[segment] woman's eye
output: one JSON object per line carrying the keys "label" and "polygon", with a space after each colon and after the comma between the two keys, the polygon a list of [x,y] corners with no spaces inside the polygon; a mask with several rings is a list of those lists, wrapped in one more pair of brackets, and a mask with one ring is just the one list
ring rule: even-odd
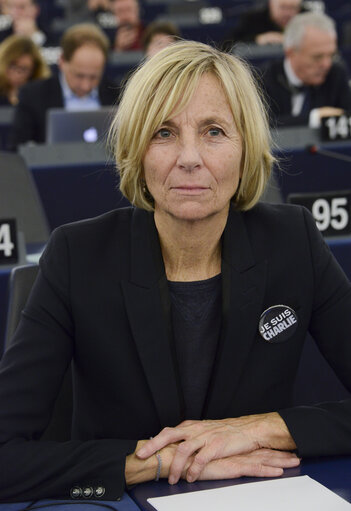
{"label": "woman's eye", "polygon": [[208,131],[208,132],[212,137],[216,137],[222,134],[223,134],[223,130],[219,128],[210,128]]}
{"label": "woman's eye", "polygon": [[169,138],[171,135],[170,129],[162,128],[156,134],[157,137],[162,138]]}

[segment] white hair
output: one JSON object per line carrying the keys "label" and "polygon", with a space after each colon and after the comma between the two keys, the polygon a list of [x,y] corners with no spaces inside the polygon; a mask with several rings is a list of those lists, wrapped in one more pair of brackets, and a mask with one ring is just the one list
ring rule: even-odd
{"label": "white hair", "polygon": [[287,25],[284,32],[284,39],[283,43],[284,49],[300,47],[303,38],[307,28],[312,27],[316,28],[321,31],[336,35],[336,28],[334,20],[326,14],[319,12],[307,12],[295,15]]}

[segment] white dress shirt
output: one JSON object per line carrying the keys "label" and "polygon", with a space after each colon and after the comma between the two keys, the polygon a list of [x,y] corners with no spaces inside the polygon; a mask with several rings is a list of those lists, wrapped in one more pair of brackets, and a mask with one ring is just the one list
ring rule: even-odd
{"label": "white dress shirt", "polygon": [[85,110],[94,110],[99,109],[101,105],[98,94],[98,89],[94,88],[90,93],[84,96],[80,97],[73,93],[68,84],[63,73],[59,73],[59,78],[63,94],[64,105],[65,109],[70,111]]}
{"label": "white dress shirt", "polygon": [[[284,69],[288,82],[294,87],[300,87],[305,84],[298,78],[293,70],[289,59],[285,57],[284,62]],[[301,92],[297,92],[292,94],[291,101],[291,114],[294,116],[298,116],[301,112],[303,105],[305,97],[305,93]],[[320,128],[320,118],[319,114],[318,109],[312,109],[309,114],[309,127],[314,128]]]}

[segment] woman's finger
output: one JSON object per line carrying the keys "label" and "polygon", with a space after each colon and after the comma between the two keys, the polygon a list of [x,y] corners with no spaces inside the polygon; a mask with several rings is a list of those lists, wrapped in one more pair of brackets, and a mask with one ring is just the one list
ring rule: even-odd
{"label": "woman's finger", "polygon": [[201,421],[187,420],[174,427],[166,427],[154,437],[145,443],[142,448],[137,451],[136,455],[140,458],[144,459],[154,454],[154,453],[170,444],[179,442],[188,439],[195,438],[211,427],[214,427],[215,421]]}
{"label": "woman's finger", "polygon": [[139,458],[144,459],[149,457],[154,454],[158,451],[170,444],[180,442],[178,441],[184,440],[184,436],[185,434],[182,428],[174,428],[166,427],[157,435],[146,442],[136,453]]}
{"label": "woman's finger", "polygon": [[238,439],[236,447],[231,442],[229,446],[229,439],[222,435],[212,435],[214,436],[205,438],[206,441],[202,441],[203,447],[199,449],[187,471],[186,478],[188,482],[192,482],[196,481],[207,464],[214,460],[224,458],[234,453],[232,452],[242,452],[248,447],[243,445],[239,439]]}
{"label": "woman's finger", "polygon": [[198,479],[205,466],[212,461],[218,459],[227,458],[227,457],[244,453],[249,453],[257,448],[250,437],[241,429],[235,430],[224,425],[216,426],[215,430],[206,432],[201,435],[200,447],[188,469],[186,478],[190,483]]}
{"label": "woman's finger", "polygon": [[236,457],[215,460],[208,464],[200,475],[199,480],[209,480],[226,479],[237,478],[245,476],[252,477],[280,477],[283,473],[283,468],[267,466],[261,463],[253,461],[248,458],[240,457],[237,459],[231,459]]}
{"label": "woman's finger", "polygon": [[[212,429],[207,426],[203,433],[194,437],[191,437],[179,444],[170,468],[169,479],[170,484],[175,484],[181,477],[185,466],[193,454],[196,453],[187,472],[187,480],[191,482],[195,481],[200,475],[205,466],[214,459],[218,459],[241,453],[250,452],[253,448],[252,441],[245,436],[229,429],[225,425],[214,423]],[[193,428],[189,428],[188,435],[193,433]]]}
{"label": "woman's finger", "polygon": [[276,466],[284,468],[294,467],[299,465],[300,459],[293,453],[285,451],[278,451],[266,449],[260,449],[249,454],[253,459],[254,457],[265,465]]}
{"label": "woman's finger", "polygon": [[292,468],[300,465],[300,459],[295,455],[291,453],[282,453],[278,451],[260,449],[247,454],[234,456],[226,458],[215,460],[207,464],[199,477],[199,480],[222,479],[235,478],[244,476],[257,477],[277,477],[283,474],[284,468]]}
{"label": "woman's finger", "polygon": [[200,449],[203,445],[203,440],[200,436],[180,443],[177,447],[173,460],[170,466],[169,475],[168,480],[170,484],[176,484],[179,480],[183,473],[185,468],[193,454]]}

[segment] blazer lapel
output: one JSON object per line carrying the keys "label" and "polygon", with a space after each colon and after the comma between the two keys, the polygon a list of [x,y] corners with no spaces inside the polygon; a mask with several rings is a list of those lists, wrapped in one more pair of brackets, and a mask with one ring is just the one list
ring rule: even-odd
{"label": "blazer lapel", "polygon": [[140,359],[159,417],[162,427],[176,425],[182,420],[182,402],[178,375],[175,364],[170,319],[170,306],[168,294],[168,287],[157,233],[154,223],[152,214],[136,209],[133,214],[131,240],[131,260],[129,281],[125,280],[122,285],[128,317]]}
{"label": "blazer lapel", "polygon": [[222,254],[223,309],[222,332],[206,403],[205,403],[203,417],[208,418],[222,418],[230,415],[235,399],[235,393],[246,364],[247,359],[255,337],[261,312],[266,278],[266,261],[255,262],[253,256],[242,213],[231,210],[224,234]]}

